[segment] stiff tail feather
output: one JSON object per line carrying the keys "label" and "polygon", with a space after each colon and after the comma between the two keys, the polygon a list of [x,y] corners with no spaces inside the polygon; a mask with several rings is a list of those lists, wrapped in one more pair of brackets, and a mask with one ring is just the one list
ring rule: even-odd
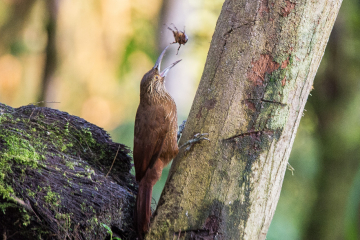
{"label": "stiff tail feather", "polygon": [[148,232],[149,228],[151,213],[151,207],[152,191],[153,187],[151,184],[144,182],[146,181],[141,181],[139,185],[139,187],[136,202],[136,206],[135,223],[137,227],[138,234],[142,237],[144,233]]}

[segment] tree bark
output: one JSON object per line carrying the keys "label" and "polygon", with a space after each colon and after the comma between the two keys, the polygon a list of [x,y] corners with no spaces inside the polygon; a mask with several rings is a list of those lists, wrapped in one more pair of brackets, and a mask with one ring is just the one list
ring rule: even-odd
{"label": "tree bark", "polygon": [[204,71],[181,141],[180,146],[190,139],[197,133],[209,133],[209,141],[205,141],[192,147],[188,152],[184,147],[174,160],[169,176],[157,208],[147,239],[265,239],[272,218],[277,204],[290,152],[307,98],[312,88],[313,80],[323,55],[326,44],[342,1],[338,0],[300,1],[261,0],[255,1],[225,0],[213,37]]}
{"label": "tree bark", "polygon": [[4,239],[105,239],[108,234],[102,223],[111,228],[114,234],[124,239],[134,239],[136,234],[133,229],[133,210],[137,188],[134,177],[130,174],[131,164],[130,150],[126,146],[112,142],[108,134],[102,129],[82,119],[54,109],[37,107],[30,105],[15,109],[0,103],[0,233]]}

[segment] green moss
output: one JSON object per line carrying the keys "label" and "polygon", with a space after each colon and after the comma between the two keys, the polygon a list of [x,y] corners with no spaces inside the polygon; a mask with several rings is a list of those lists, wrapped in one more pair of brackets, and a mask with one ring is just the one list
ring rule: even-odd
{"label": "green moss", "polygon": [[91,223],[90,224],[90,225],[95,226],[99,224],[98,221],[97,217],[94,216],[94,217],[86,221]]}
{"label": "green moss", "polygon": [[84,202],[80,204],[81,209],[84,213],[86,210],[86,203]]}
{"label": "green moss", "polygon": [[[0,196],[4,199],[12,200],[11,196],[14,192],[13,188],[4,180],[9,173],[12,173],[12,167],[16,165],[20,167],[23,172],[27,166],[35,170],[46,159],[46,155],[45,151],[49,148],[55,149],[53,155],[63,156],[60,153],[65,153],[68,149],[73,147],[72,143],[66,141],[66,137],[69,137],[70,131],[68,131],[69,127],[69,123],[65,124],[65,131],[59,129],[56,125],[58,122],[51,124],[44,123],[42,119],[45,116],[39,115],[36,124],[31,123],[28,118],[18,118],[14,119],[12,115],[8,113],[4,113],[0,115],[0,140],[3,146],[1,149],[0,160]],[[57,205],[59,198],[57,195],[50,190],[45,197],[46,202]],[[73,164],[68,162],[69,168],[74,169]],[[30,197],[36,194],[33,192],[27,192]],[[9,205],[2,205],[2,210],[5,211],[5,208]],[[48,142],[53,143],[49,146],[42,142]],[[87,139],[90,139],[91,134],[87,133]],[[14,126],[20,126],[24,129],[19,129]],[[38,191],[42,191],[40,185]]]}
{"label": "green moss", "polygon": [[68,232],[72,230],[71,227],[71,222],[72,224],[71,217],[71,213],[66,213],[68,214],[62,213],[57,212],[55,215],[55,218],[58,219],[61,224],[59,227],[64,232]]}
{"label": "green moss", "polygon": [[94,138],[92,136],[92,131],[91,133],[90,128],[83,128],[81,129],[83,133],[82,136],[84,137],[80,139],[88,143],[94,144],[96,142]]}
{"label": "green moss", "polygon": [[[15,193],[13,189],[9,184],[5,182],[5,179],[8,174],[12,172],[11,168],[14,164],[18,164],[23,166],[27,166],[32,168],[36,168],[41,157],[38,153],[35,147],[38,142],[30,142],[31,136],[26,131],[12,127],[9,123],[14,123],[19,119],[13,120],[12,114],[2,114],[0,117],[0,140],[2,140],[3,148],[1,148],[2,151],[0,155],[0,196],[4,199],[12,200],[11,194]],[[8,126],[7,128],[1,126],[7,122]],[[5,205],[2,205],[2,210],[4,211]]]}
{"label": "green moss", "polygon": [[[96,142],[91,131],[88,127],[77,128],[70,122],[55,120],[58,116],[49,114],[45,115],[33,108],[26,111],[16,110],[16,118],[9,113],[0,113],[0,198],[4,199],[4,202],[0,204],[0,211],[5,212],[7,208],[12,207],[20,209],[22,218],[20,224],[28,225],[30,222],[30,216],[21,206],[15,203],[12,196],[16,196],[17,192],[29,198],[33,198],[36,196],[42,196],[38,204],[50,210],[54,213],[54,217],[59,220],[59,228],[61,232],[70,233],[71,219],[71,214],[64,214],[61,205],[61,199],[60,194],[62,190],[60,187],[59,193],[55,192],[55,187],[51,188],[50,183],[45,181],[38,185],[27,189],[16,189],[12,187],[12,182],[8,174],[16,174],[19,183],[32,175],[26,175],[26,171],[32,171],[38,174],[45,175],[49,168],[59,171],[63,171],[63,175],[67,178],[68,186],[73,186],[72,180],[73,176],[91,178],[94,173],[94,169],[83,162],[89,161],[99,162],[104,159],[112,159],[114,153],[109,151],[107,144],[102,145]],[[81,210],[96,214],[96,210],[85,202],[81,204]],[[90,219],[90,222],[94,228],[99,225],[99,220],[95,217]],[[78,172],[74,172],[76,166],[83,167],[86,171]],[[39,232],[36,228],[37,236],[41,236],[41,230],[39,227]],[[24,197],[17,196],[18,198],[25,199]],[[59,162],[54,164],[54,159]],[[85,187],[81,187],[81,193]],[[50,162],[45,162],[48,158]],[[9,112],[13,110],[9,108]],[[58,164],[62,164],[61,168]],[[95,190],[98,190],[95,185]],[[99,156],[95,158],[92,156]]]}
{"label": "green moss", "polygon": [[92,207],[94,206],[89,206],[90,211],[95,214],[96,212],[94,208]]}
{"label": "green moss", "polygon": [[52,193],[51,188],[50,186],[46,189],[48,190],[46,196],[44,198],[46,203],[53,205],[57,207],[59,206],[61,201],[60,199],[61,199],[59,194],[55,192],[53,192]]}
{"label": "green moss", "polygon": [[[21,138],[21,136],[17,136],[14,134],[9,134],[9,131],[4,130],[6,131],[0,135],[4,134],[2,139],[5,140],[5,146],[8,150],[2,154],[1,160],[2,159],[1,163],[12,161],[23,165],[27,165],[31,167],[36,167],[40,156],[32,144],[28,139]],[[29,137],[24,131],[20,130],[14,130],[20,135],[24,136]]]}
{"label": "green moss", "polygon": [[25,189],[27,190],[27,194],[29,197],[33,197],[37,194],[29,189]]}
{"label": "green moss", "polygon": [[17,207],[17,205],[13,203],[7,202],[3,203],[0,204],[0,209],[3,213],[4,215],[6,210],[8,207]]}
{"label": "green moss", "polygon": [[22,221],[23,219],[22,223],[25,227],[26,226],[30,224],[30,217],[28,213],[27,213],[25,209],[21,208],[19,209],[22,213]]}
{"label": "green moss", "polygon": [[65,127],[65,130],[68,134],[69,132],[69,122],[67,122],[64,127]]}
{"label": "green moss", "polygon": [[68,167],[70,167],[68,168],[74,170],[75,168],[74,169],[75,163],[74,162],[68,161],[67,161],[65,165]]}

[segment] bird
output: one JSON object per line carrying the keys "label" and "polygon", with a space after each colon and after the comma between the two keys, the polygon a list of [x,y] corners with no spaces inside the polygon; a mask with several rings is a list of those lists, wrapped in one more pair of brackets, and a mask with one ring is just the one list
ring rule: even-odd
{"label": "bird", "polygon": [[138,191],[136,199],[135,223],[139,237],[142,239],[144,235],[149,229],[151,210],[152,189],[156,182],[160,179],[163,168],[178,154],[177,135],[177,108],[174,100],[165,88],[165,78],[170,69],[182,60],[176,61],[160,72],[160,65],[165,53],[169,46],[167,46],[162,52],[158,58],[153,68],[144,75],[140,84],[140,100],[135,119],[133,156],[135,169],[135,178],[139,185]]}

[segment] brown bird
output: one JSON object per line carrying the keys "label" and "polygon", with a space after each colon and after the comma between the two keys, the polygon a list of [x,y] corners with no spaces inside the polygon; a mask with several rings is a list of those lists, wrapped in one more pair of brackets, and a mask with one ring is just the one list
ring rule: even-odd
{"label": "brown bird", "polygon": [[179,50],[181,46],[186,44],[188,40],[188,36],[185,33],[185,28],[184,26],[184,31],[181,31],[176,28],[176,27],[172,22],[172,24],[175,29],[175,30],[171,28],[168,25],[167,27],[171,32],[172,30],[175,40],[172,44],[178,43],[179,45],[179,49],[178,47],[176,56],[177,55]]}
{"label": "brown bird", "polygon": [[135,122],[134,146],[133,151],[136,179],[139,185],[136,203],[135,224],[136,224],[139,236],[142,239],[144,233],[148,232],[151,214],[151,207],[152,191],[153,187],[160,177],[163,169],[178,153],[177,136],[177,111],[175,102],[165,88],[165,77],[169,70],[182,60],[178,60],[160,72],[160,65],[163,57],[168,47],[166,47],[157,60],[154,67],[143,76],[140,86],[140,103],[138,107]]}

